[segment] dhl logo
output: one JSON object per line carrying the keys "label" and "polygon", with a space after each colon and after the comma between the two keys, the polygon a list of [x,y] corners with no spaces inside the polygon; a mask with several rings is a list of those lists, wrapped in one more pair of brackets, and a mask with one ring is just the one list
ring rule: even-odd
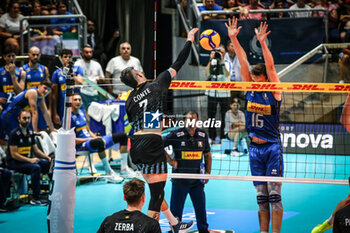
{"label": "dhl logo", "polygon": [[27,88],[29,88],[38,87],[40,83],[41,82],[30,82],[28,83],[27,84]]}
{"label": "dhl logo", "polygon": [[202,152],[200,151],[182,151],[182,153],[181,158],[185,160],[198,160],[202,159]]}
{"label": "dhl logo", "polygon": [[170,88],[173,89],[186,89],[209,90],[219,90],[250,91],[248,90],[256,91],[260,90],[271,91],[277,91],[292,92],[296,91],[307,92],[339,92],[337,93],[346,92],[350,92],[350,84],[342,84],[320,83],[273,83],[265,82],[261,83],[247,82],[222,82],[200,81],[172,81]]}
{"label": "dhl logo", "polygon": [[18,153],[22,155],[28,155],[29,154],[31,150],[31,146],[27,146],[29,147],[18,147]]}
{"label": "dhl logo", "polygon": [[76,129],[76,132],[79,132],[85,129],[87,129],[87,127],[86,126],[82,126],[82,127]]}
{"label": "dhl logo", "polygon": [[13,85],[5,85],[4,84],[3,89],[5,93],[9,93],[14,92],[14,88]]}
{"label": "dhl logo", "polygon": [[253,112],[265,115],[271,115],[271,107],[270,105],[266,105],[255,103],[248,101],[247,106],[247,111],[252,112]]}

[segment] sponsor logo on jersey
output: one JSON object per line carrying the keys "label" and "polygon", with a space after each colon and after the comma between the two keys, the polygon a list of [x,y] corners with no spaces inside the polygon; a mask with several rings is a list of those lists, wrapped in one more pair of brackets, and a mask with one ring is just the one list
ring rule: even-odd
{"label": "sponsor logo on jersey", "polygon": [[205,138],[205,133],[201,132],[198,132],[198,135],[204,138]]}
{"label": "sponsor logo on jersey", "polygon": [[5,93],[9,93],[14,92],[14,88],[13,85],[5,85],[4,84],[3,89]]}
{"label": "sponsor logo on jersey", "polygon": [[252,112],[253,112],[265,115],[271,115],[271,105],[268,105],[260,104],[248,101],[247,106],[247,111]]}
{"label": "sponsor logo on jersey", "polygon": [[160,111],[158,110],[155,112],[144,112],[144,121],[143,128],[146,129],[160,129],[161,127],[161,119],[162,113],[158,112]]}
{"label": "sponsor logo on jersey", "polygon": [[61,85],[61,91],[65,91],[66,89],[66,83],[62,84]]}
{"label": "sponsor logo on jersey", "polygon": [[202,152],[200,151],[182,151],[181,154],[181,158],[185,160],[197,160],[202,159]]}
{"label": "sponsor logo on jersey", "polygon": [[185,147],[186,145],[185,141],[182,141],[181,144],[181,146]]}
{"label": "sponsor logo on jersey", "polygon": [[[76,132],[79,132],[85,129],[87,129],[85,124],[84,126],[77,128],[76,127]],[[78,122],[77,123],[78,125]]]}
{"label": "sponsor logo on jersey", "polygon": [[41,82],[30,82],[28,83],[27,84],[27,88],[29,88],[38,87],[40,83]]}
{"label": "sponsor logo on jersey", "polygon": [[28,155],[29,154],[31,150],[31,146],[26,146],[28,147],[18,147],[18,153],[22,155]]}
{"label": "sponsor logo on jersey", "polygon": [[184,132],[182,131],[181,132],[177,132],[176,134],[178,138],[179,137],[184,136]]}

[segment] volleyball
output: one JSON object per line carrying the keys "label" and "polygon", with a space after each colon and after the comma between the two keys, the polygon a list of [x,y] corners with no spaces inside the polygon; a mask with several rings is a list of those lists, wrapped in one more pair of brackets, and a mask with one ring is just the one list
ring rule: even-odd
{"label": "volleyball", "polygon": [[206,50],[212,50],[219,47],[221,39],[219,34],[215,31],[211,29],[207,29],[201,33],[199,41],[201,46]]}

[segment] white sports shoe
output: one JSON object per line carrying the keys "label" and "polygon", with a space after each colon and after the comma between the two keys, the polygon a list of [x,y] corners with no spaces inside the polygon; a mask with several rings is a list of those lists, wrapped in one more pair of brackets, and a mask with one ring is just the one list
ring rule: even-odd
{"label": "white sports shoe", "polygon": [[90,174],[93,173],[94,174],[98,173],[97,170],[93,164],[92,166],[92,170],[89,165],[88,169]]}
{"label": "white sports shoe", "polygon": [[120,176],[113,171],[110,172],[105,175],[109,176],[110,177],[106,177],[106,182],[109,183],[113,183],[118,184],[122,182],[123,182],[124,178]]}
{"label": "white sports shoe", "polygon": [[237,151],[239,150],[232,150],[230,154],[232,156],[236,156],[236,157],[244,155],[242,154],[244,153]]}
{"label": "white sports shoe", "polygon": [[122,169],[120,173],[121,177],[122,177],[126,179],[131,179],[136,177],[136,173],[129,167],[125,167],[127,168],[123,170]]}

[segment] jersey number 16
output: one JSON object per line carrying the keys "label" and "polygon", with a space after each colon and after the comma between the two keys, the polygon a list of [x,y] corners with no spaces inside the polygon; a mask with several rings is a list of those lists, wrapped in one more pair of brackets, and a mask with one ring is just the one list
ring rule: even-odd
{"label": "jersey number 16", "polygon": [[254,127],[263,128],[264,124],[264,120],[262,119],[263,115],[262,114],[252,113],[252,126]]}

